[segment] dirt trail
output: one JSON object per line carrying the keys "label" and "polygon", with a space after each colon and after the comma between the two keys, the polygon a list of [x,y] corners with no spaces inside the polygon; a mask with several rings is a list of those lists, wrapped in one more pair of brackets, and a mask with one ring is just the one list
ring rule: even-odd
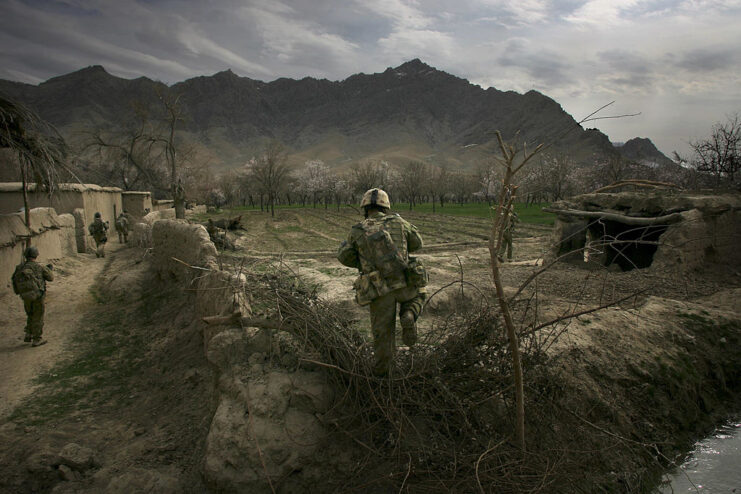
{"label": "dirt trail", "polygon": [[0,420],[8,416],[23,399],[35,390],[34,378],[57,362],[66,354],[67,342],[71,336],[85,324],[82,318],[88,307],[95,302],[90,287],[121,246],[116,242],[107,244],[107,258],[96,258],[94,254],[80,254],[76,257],[55,261],[55,280],[48,283],[43,336],[49,342],[45,345],[33,348],[29,343],[23,343],[23,330],[26,318],[21,299],[10,292],[3,296],[0,301],[5,308],[0,313],[0,383]]}

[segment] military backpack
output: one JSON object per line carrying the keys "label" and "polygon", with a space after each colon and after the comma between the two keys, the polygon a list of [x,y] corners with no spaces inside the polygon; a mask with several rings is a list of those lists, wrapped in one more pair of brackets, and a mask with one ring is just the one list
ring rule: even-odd
{"label": "military backpack", "polygon": [[[406,274],[408,264],[405,254],[407,245],[397,246],[391,233],[399,233],[399,242],[405,244],[405,237],[400,224],[391,215],[380,220],[374,219],[368,219],[361,223],[363,234],[357,241],[360,260],[363,268],[363,274],[355,281],[356,301],[361,305],[366,305],[376,298],[384,295],[394,290],[407,287]],[[392,232],[393,228],[398,228],[400,232]]]}
{"label": "military backpack", "polygon": [[39,299],[43,294],[44,286],[37,273],[29,262],[27,262],[17,266],[12,278],[14,291],[16,294],[20,295],[23,300],[28,301],[33,301]]}

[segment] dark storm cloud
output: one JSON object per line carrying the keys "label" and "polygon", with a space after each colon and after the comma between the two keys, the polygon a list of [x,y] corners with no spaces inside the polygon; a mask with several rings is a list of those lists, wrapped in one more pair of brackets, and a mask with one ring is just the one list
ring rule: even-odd
{"label": "dark storm cloud", "polygon": [[[93,64],[103,65],[109,72],[122,77],[144,76],[170,83],[231,68],[236,74],[267,81],[277,78],[310,76],[341,80],[356,72],[374,73],[415,58],[483,86],[522,92],[535,88],[558,100],[571,114],[585,114],[612,98],[632,102],[643,97],[640,108],[708,108],[702,115],[693,109],[693,119],[710,121],[728,111],[728,101],[741,101],[741,61],[737,55],[741,40],[741,2],[733,0],[403,0],[0,0],[0,78],[34,83]],[[604,122],[605,131],[622,123]],[[665,140],[679,140],[675,134],[665,134]],[[651,135],[651,128],[633,134]],[[717,103],[717,95],[723,95],[723,104]],[[619,135],[621,141],[634,135]],[[652,135],[664,132],[657,127]]]}
{"label": "dark storm cloud", "polygon": [[696,72],[700,73],[723,70],[739,65],[740,58],[738,49],[732,50],[722,49],[718,51],[707,49],[698,49],[682,54],[676,65],[690,72]]}
{"label": "dark storm cloud", "polygon": [[565,61],[564,57],[556,52],[539,46],[532,47],[522,40],[511,40],[506,46],[502,55],[496,61],[504,67],[515,67],[523,70],[531,77],[544,86],[560,86],[570,82],[571,65]]}
{"label": "dark storm cloud", "polygon": [[637,89],[649,89],[655,82],[655,78],[652,71],[656,69],[655,62],[651,62],[638,53],[621,50],[612,50],[598,53],[598,60],[608,68],[605,79],[616,85]]}

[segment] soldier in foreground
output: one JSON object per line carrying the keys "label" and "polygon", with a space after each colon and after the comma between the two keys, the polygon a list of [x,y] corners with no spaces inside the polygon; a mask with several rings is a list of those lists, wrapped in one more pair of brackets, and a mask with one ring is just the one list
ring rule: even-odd
{"label": "soldier in foreground", "polygon": [[32,342],[33,347],[45,344],[46,340],[42,338],[44,309],[46,289],[46,281],[53,281],[52,264],[42,266],[36,262],[39,252],[36,247],[28,247],[24,253],[25,261],[17,266],[12,277],[13,291],[22,298],[27,317],[27,321],[25,329],[24,342]]}
{"label": "soldier in foreground", "polygon": [[129,225],[129,220],[125,211],[123,211],[116,219],[115,223],[115,227],[118,234],[119,243],[124,243],[128,241]]}
{"label": "soldier in foreground", "polygon": [[107,240],[107,235],[106,233],[109,227],[108,222],[103,222],[102,217],[100,212],[96,212],[94,216],[94,221],[90,224],[88,228],[90,235],[94,238],[96,245],[96,257],[105,257],[104,247]]}
{"label": "soldier in foreground", "polygon": [[422,263],[408,254],[422,248],[423,242],[416,228],[397,214],[389,214],[391,205],[387,193],[375,187],[365,192],[360,205],[364,210],[365,220],[353,226],[347,240],[340,245],[337,258],[342,264],[359,269],[360,273],[353,286],[358,304],[370,306],[371,327],[374,340],[375,363],[374,372],[378,377],[388,374],[396,350],[395,335],[397,304],[402,328],[402,341],[411,348],[417,341],[416,321],[420,314],[426,295],[427,275]]}

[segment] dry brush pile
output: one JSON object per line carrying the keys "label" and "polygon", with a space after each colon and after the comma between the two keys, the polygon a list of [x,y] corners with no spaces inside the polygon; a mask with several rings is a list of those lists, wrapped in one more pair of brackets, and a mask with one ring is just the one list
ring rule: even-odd
{"label": "dry brush pile", "polygon": [[497,310],[482,297],[480,302],[456,304],[462,309],[448,313],[441,323],[422,333],[418,345],[398,352],[392,372],[386,379],[373,376],[372,343],[357,330],[346,309],[317,297],[317,288],[305,283],[284,265],[241,267],[257,316],[242,322],[272,328],[295,357],[293,365],[324,369],[333,381],[337,399],[331,411],[322,418],[333,430],[335,440],[351,444],[364,455],[351,479],[331,479],[332,485],[344,491],[475,492],[569,492],[598,489],[637,491],[647,490],[659,471],[661,453],[646,441],[627,438],[609,430],[597,419],[612,420],[614,412],[578,393],[560,374],[565,367],[545,351],[558,333],[546,330],[522,335],[521,344],[527,401],[527,453],[518,448],[514,435],[514,398],[509,344]]}

